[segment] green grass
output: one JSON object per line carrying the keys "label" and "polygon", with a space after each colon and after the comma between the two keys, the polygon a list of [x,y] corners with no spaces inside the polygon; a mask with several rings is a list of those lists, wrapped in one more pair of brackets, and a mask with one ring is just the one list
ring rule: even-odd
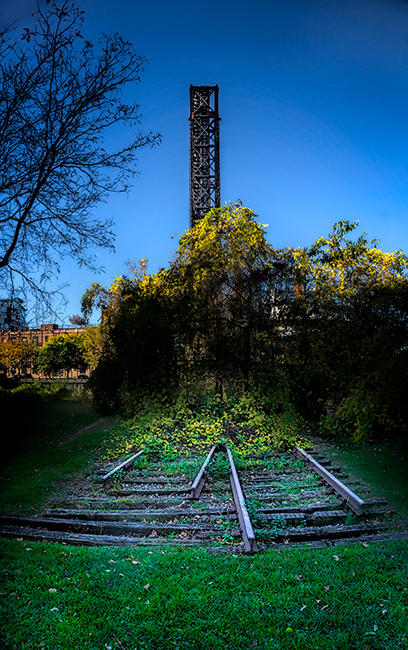
{"label": "green grass", "polygon": [[374,495],[386,498],[401,516],[408,518],[408,473],[407,469],[408,453],[408,441],[400,440],[392,443],[362,444],[351,444],[343,442],[330,442],[318,440],[317,446],[353,477],[365,481],[370,487]]}
{"label": "green grass", "polygon": [[[164,548],[81,548],[64,545],[0,539],[1,564],[0,569],[0,647],[13,649],[44,648],[51,650],[76,648],[97,650],[120,649],[247,649],[381,649],[408,648],[408,543],[404,541],[311,550],[298,548],[263,553],[252,557],[211,555],[200,549]],[[112,437],[113,427],[95,427],[68,443],[68,436],[99,417],[88,403],[50,400],[30,403],[29,409],[17,414],[12,436],[14,447],[10,452],[11,463],[1,469],[3,491],[0,497],[0,508],[19,512],[35,510],[61,482],[82,473]],[[400,448],[397,453],[388,445],[352,448],[336,445],[326,451],[350,472],[368,482],[375,493],[386,498],[406,515],[406,457]],[[194,473],[195,465],[184,458],[177,470]],[[222,457],[214,466],[215,474],[224,472]],[[232,530],[225,528],[226,544]]]}
{"label": "green grass", "polygon": [[0,510],[7,511],[29,512],[39,507],[50,493],[57,489],[59,482],[70,478],[86,468],[92,458],[92,453],[100,444],[112,426],[102,424],[83,433],[68,443],[67,438],[81,428],[95,421],[98,417],[91,405],[76,401],[52,400],[27,401],[23,414],[16,413],[15,424],[11,430],[3,432],[4,444],[8,444],[8,454],[2,457],[0,472]]}
{"label": "green grass", "polygon": [[408,543],[401,542],[343,547],[313,551],[294,549],[281,552],[269,552],[255,557],[213,556],[201,550],[116,548],[85,548],[8,540],[0,543],[5,568],[2,575],[2,620],[8,623],[2,630],[2,648],[93,649],[115,648],[130,649],[206,648],[325,649],[391,649],[408,647]]}

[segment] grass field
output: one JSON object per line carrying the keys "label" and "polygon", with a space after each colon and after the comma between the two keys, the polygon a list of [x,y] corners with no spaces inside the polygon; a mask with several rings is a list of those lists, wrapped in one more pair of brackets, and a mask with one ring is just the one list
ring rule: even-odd
{"label": "grass field", "polygon": [[[0,647],[16,649],[40,648],[59,649],[83,648],[97,650],[121,649],[214,648],[383,649],[408,648],[408,543],[402,541],[313,550],[294,548],[252,556],[212,555],[203,550],[174,548],[85,548],[20,540],[1,540],[0,595]],[[2,470],[1,510],[34,510],[61,482],[86,470],[115,424],[96,427],[67,442],[71,434],[98,418],[89,404],[51,400],[37,405],[30,435],[22,430],[23,445],[10,453],[10,465]],[[357,453],[338,445],[328,450],[350,471],[370,483],[378,494],[390,498],[391,493],[402,506],[406,476],[399,469],[403,462],[395,464],[395,473],[381,465],[387,457],[374,448],[359,448]]]}
{"label": "grass field", "polygon": [[319,441],[319,447],[326,452],[328,456],[341,465],[347,473],[366,482],[375,495],[385,497],[401,516],[408,518],[408,471],[407,467],[408,455],[408,441],[400,439],[390,443],[365,444],[353,445],[345,443],[330,443],[323,441]]}
{"label": "grass field", "polygon": [[2,586],[3,602],[3,648],[85,648],[94,649],[123,648],[129,649],[206,648],[337,648],[391,649],[408,647],[408,544],[400,542],[342,547],[308,551],[296,549],[279,552],[271,551],[255,557],[212,556],[200,550],[119,548],[82,548],[21,541],[2,541],[0,545],[4,563]]}

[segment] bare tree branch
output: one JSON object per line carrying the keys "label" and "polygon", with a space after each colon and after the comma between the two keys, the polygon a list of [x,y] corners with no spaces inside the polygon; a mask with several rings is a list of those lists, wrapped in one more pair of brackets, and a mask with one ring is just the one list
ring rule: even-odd
{"label": "bare tree branch", "polygon": [[[127,192],[131,178],[136,174],[136,159],[138,148],[155,145],[161,140],[158,134],[139,132],[140,108],[138,104],[124,104],[121,93],[127,84],[139,83],[146,59],[135,52],[133,45],[119,36],[102,34],[96,46],[82,37],[83,13],[76,4],[63,0],[61,4],[38,5],[30,28],[11,27],[0,34],[0,291],[29,291],[42,301],[46,292],[45,283],[59,272],[59,259],[67,256],[92,269],[95,263],[89,252],[91,247],[113,248],[112,222],[93,216],[94,207],[112,192]],[[125,127],[129,135],[126,143],[119,147],[117,137],[107,140],[110,130]]]}

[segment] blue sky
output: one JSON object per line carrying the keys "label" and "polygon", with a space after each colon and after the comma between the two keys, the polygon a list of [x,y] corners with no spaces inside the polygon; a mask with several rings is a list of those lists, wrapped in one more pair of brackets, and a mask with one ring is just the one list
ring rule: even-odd
{"label": "blue sky", "polygon": [[[239,199],[258,213],[261,221],[269,224],[268,239],[275,247],[306,245],[328,232],[337,219],[359,220],[362,228],[386,250],[408,249],[408,3],[401,0],[251,0],[187,0],[139,2],[130,0],[80,0],[86,16],[85,34],[93,40],[99,32],[117,31],[134,43],[138,51],[149,58],[141,84],[129,90],[126,98],[141,103],[144,130],[160,131],[164,139],[157,149],[140,151],[139,174],[129,195],[115,196],[95,210],[101,215],[116,218],[116,254],[98,253],[98,260],[106,271],[98,276],[64,263],[61,281],[68,281],[66,317],[79,311],[80,296],[93,280],[106,284],[126,270],[125,261],[148,257],[150,272],[167,265],[177,244],[177,238],[188,226],[188,85],[220,85],[221,145],[221,202]],[[33,4],[31,0],[3,0],[0,9],[1,21],[29,14]]]}

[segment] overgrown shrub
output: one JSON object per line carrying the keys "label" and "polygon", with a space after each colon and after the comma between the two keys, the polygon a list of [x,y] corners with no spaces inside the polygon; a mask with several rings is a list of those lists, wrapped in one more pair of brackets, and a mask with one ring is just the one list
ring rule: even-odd
{"label": "overgrown shrub", "polygon": [[369,389],[362,387],[356,387],[350,390],[349,394],[345,397],[333,408],[320,418],[318,427],[321,434],[333,437],[343,437],[355,442],[365,442],[390,438],[400,435],[404,430],[406,423],[402,421],[402,412],[407,406],[399,402],[398,395],[389,395],[389,390],[385,391],[384,386],[376,386]]}
{"label": "overgrown shrub", "polygon": [[305,443],[305,423],[292,408],[279,411],[271,406],[272,402],[252,393],[239,394],[227,392],[224,402],[216,393],[209,391],[199,393],[177,394],[171,399],[168,394],[141,399],[135,414],[132,418],[123,419],[106,444],[105,455],[109,458],[141,448],[159,450],[162,455],[174,452],[192,453],[207,451],[211,445],[219,442],[228,444],[239,453],[264,452],[273,449],[286,449],[296,442]]}
{"label": "overgrown shrub", "polygon": [[346,437],[356,442],[369,440],[372,436],[377,415],[374,406],[367,395],[363,395],[360,390],[353,390],[347,397],[342,400],[336,408],[331,410],[320,419],[320,432],[335,437]]}

